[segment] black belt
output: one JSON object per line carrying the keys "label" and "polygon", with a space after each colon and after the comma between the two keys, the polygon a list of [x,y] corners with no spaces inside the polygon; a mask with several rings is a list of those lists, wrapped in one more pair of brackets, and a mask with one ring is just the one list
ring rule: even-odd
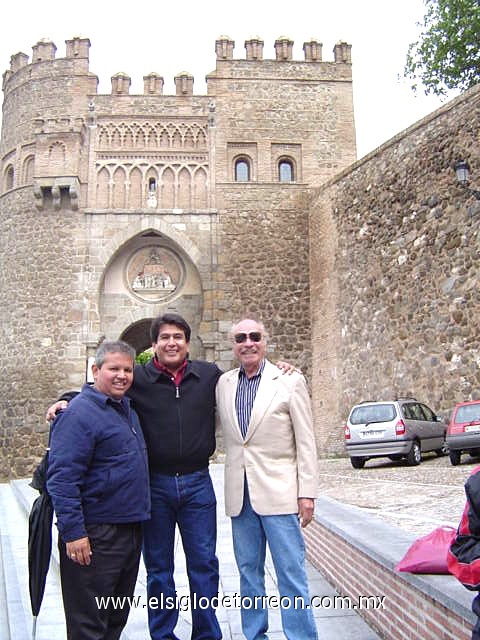
{"label": "black belt", "polygon": [[167,470],[151,469],[151,473],[173,477],[177,477],[191,474],[200,471],[207,470],[209,466],[202,466],[202,467],[185,470]]}

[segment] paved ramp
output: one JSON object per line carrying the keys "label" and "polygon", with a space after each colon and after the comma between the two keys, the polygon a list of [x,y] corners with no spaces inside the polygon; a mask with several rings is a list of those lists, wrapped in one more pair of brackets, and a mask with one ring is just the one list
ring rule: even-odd
{"label": "paved ramp", "polygon": [[[0,484],[0,640],[31,640],[32,620],[28,590],[27,543],[28,537],[28,510],[38,493],[29,487],[27,480],[18,480],[8,484]],[[211,470],[218,501],[218,544],[217,549],[220,565],[220,596],[230,596],[231,602],[239,590],[239,580],[232,549],[230,519],[224,516],[223,495],[223,464],[213,464]],[[327,607],[314,610],[320,640],[374,640],[378,637],[355,611]],[[54,549],[43,602],[37,625],[37,640],[65,640],[66,636],[58,571],[58,555]],[[149,638],[146,607],[146,574],[142,564],[135,594],[140,605],[132,610],[121,640],[145,640]],[[239,607],[227,608],[222,606],[217,611],[225,640],[242,640]],[[325,603],[332,602],[336,593],[313,566],[307,565],[311,596],[326,597]],[[178,535],[176,544],[175,577],[178,596],[188,595],[188,584],[183,551]],[[269,613],[269,639],[274,640],[284,639],[279,609],[271,609]],[[191,628],[189,611],[180,612],[180,617],[176,632],[180,640],[190,640]],[[278,595],[273,567],[269,557],[267,563],[267,595]]]}

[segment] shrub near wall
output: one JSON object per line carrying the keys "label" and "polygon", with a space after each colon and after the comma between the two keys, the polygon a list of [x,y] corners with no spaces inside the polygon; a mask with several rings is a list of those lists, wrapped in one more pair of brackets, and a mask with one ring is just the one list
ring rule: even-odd
{"label": "shrub near wall", "polygon": [[329,452],[343,452],[343,422],[352,404],[365,399],[378,399],[411,394],[440,412],[449,413],[455,402],[480,396],[480,334],[479,330],[480,294],[478,267],[479,252],[480,204],[466,191],[459,187],[452,166],[457,158],[467,159],[480,185],[480,161],[478,149],[478,134],[480,126],[479,90],[477,86],[403,132],[325,185],[312,207],[310,220],[311,246],[313,341],[313,378],[314,404],[321,446]]}

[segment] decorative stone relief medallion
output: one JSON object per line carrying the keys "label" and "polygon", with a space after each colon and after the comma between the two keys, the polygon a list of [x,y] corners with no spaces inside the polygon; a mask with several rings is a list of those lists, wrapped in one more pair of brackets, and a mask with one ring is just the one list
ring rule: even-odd
{"label": "decorative stone relief medallion", "polygon": [[136,295],[149,302],[162,300],[173,295],[182,284],[184,275],[183,265],[179,257],[167,248],[159,246],[146,246],[134,253],[127,264],[126,277],[129,289]]}

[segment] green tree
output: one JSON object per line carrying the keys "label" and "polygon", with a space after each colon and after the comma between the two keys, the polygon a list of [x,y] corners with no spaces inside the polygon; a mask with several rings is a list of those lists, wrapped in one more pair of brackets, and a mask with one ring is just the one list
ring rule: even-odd
{"label": "green tree", "polygon": [[416,92],[419,80],[426,94],[446,95],[449,90],[455,89],[463,91],[475,85],[480,79],[480,0],[424,0],[426,12],[422,23],[417,23],[422,30],[418,41],[409,45],[404,73],[404,77],[413,80],[412,87]]}

